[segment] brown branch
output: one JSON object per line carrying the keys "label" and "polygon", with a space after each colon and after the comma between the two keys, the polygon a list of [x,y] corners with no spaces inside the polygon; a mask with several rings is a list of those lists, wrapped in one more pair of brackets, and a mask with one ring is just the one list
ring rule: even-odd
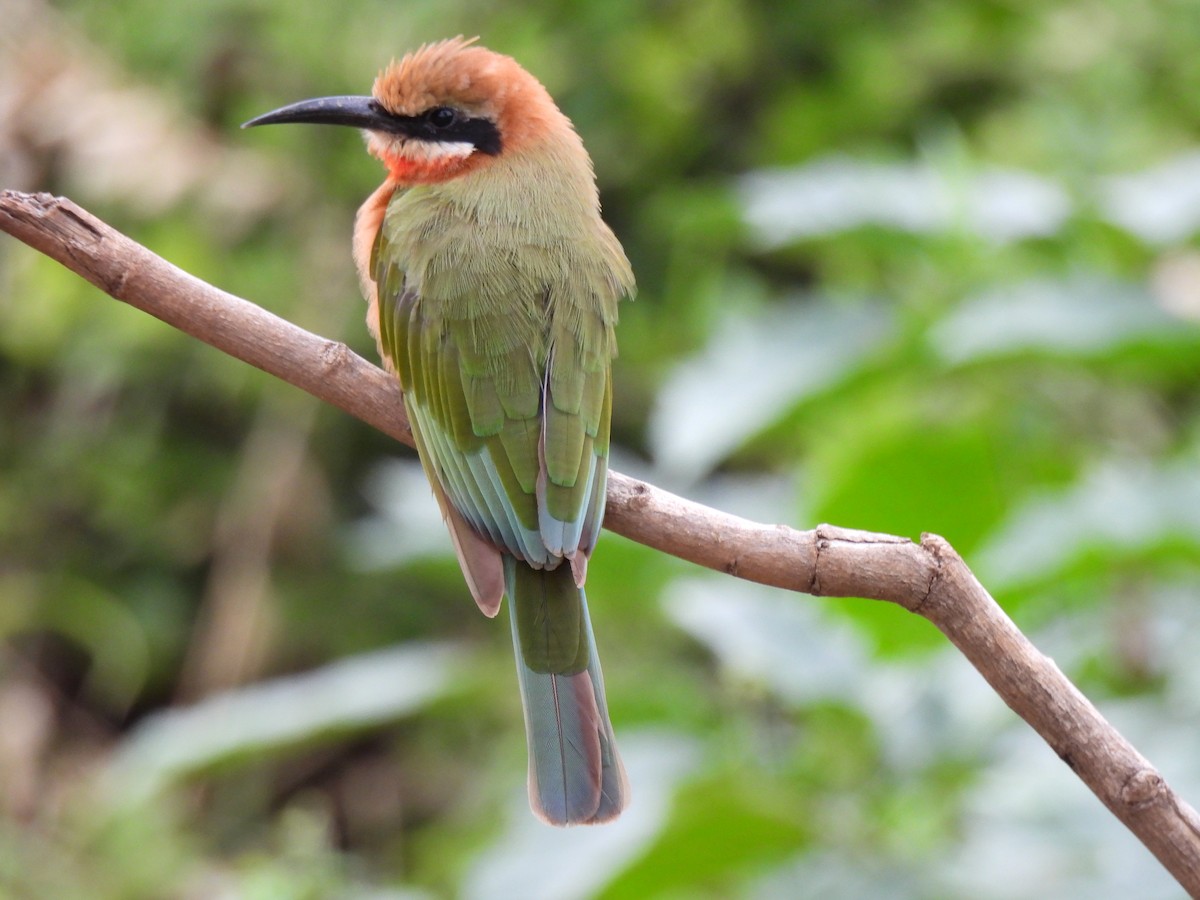
{"label": "brown branch", "polygon": [[[926,534],[919,545],[899,537],[821,526],[810,532],[755,523],[686,500],[618,473],[610,474],[606,527],[645,545],[710,568],[759,583],[820,596],[857,597],[893,602],[929,620],[948,637],[1016,713],[1025,719],[1103,802],[1151,851],[1193,897],[1200,897],[1200,818],[1150,764],[1013,624],[944,539]],[[223,292],[179,270],[66,199],[0,191],[0,228],[54,259],[107,292],[224,351],[297,386],[411,446],[412,439],[395,380],[339,343],[321,339],[243,300]]]}

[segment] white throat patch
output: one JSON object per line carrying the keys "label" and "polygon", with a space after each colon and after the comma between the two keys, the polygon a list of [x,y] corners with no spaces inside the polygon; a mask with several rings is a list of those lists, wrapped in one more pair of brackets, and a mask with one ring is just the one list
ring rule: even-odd
{"label": "white throat patch", "polygon": [[427,141],[381,134],[374,132],[366,132],[367,142],[372,152],[379,157],[396,156],[420,163],[436,163],[456,159],[464,159],[474,153],[475,147],[471,142],[447,142]]}

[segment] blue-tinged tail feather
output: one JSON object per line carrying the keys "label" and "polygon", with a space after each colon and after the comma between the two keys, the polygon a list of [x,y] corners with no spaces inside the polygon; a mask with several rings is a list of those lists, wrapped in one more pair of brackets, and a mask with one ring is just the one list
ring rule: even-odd
{"label": "blue-tinged tail feather", "polygon": [[616,747],[606,705],[601,671],[583,589],[577,586],[569,564],[550,570],[537,570],[505,554],[504,567],[517,668],[524,709],[529,752],[529,794],[532,808],[542,819],[553,825],[594,824],[615,818],[628,802],[629,785]]}

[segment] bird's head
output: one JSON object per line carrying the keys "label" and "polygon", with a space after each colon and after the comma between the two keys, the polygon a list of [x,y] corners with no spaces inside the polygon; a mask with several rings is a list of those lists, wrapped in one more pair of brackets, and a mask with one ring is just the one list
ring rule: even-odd
{"label": "bird's head", "polygon": [[464,175],[508,154],[520,153],[529,143],[563,128],[573,135],[569,122],[559,111],[541,84],[514,60],[474,44],[474,40],[460,37],[423,46],[387,66],[376,78],[371,96],[337,96],[301,101],[254,118],[242,127],[284,123],[311,123],[344,125],[363,129],[370,153],[384,162],[396,183],[405,185],[442,182]]}

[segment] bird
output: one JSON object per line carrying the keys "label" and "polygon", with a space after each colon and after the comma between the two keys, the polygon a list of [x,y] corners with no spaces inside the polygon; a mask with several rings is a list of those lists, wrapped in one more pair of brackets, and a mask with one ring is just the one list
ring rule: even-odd
{"label": "bird", "polygon": [[243,127],[291,123],[342,125],[362,130],[368,152],[385,166],[386,178],[358,210],[353,231],[353,255],[368,309],[367,320],[386,369],[398,377],[420,460],[442,514],[469,590],[482,613],[494,618],[507,594],[528,748],[528,794],[533,814],[555,826],[602,823],[616,818],[629,802],[629,782],[614,738],[585,590],[588,562],[601,530],[606,496],[618,303],[636,292],[633,271],[618,238],[603,220],[593,164],[576,129],[540,82],[512,58],[461,36],[420,46],[381,69],[368,96],[335,96],[299,101],[251,119]]}

